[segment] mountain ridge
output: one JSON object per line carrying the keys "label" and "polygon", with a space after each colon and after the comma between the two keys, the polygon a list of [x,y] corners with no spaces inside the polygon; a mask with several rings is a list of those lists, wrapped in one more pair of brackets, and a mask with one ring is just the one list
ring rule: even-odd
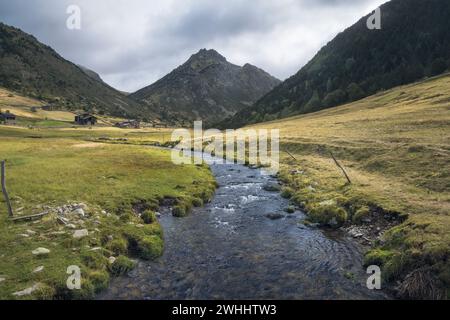
{"label": "mountain ridge", "polygon": [[115,116],[128,117],[139,117],[144,116],[155,117],[155,115],[142,108],[138,102],[128,98],[118,91],[94,76],[92,70],[90,75],[88,69],[77,65],[65,59],[50,47],[40,42],[32,35],[28,34],[17,28],[0,23],[0,86],[18,92],[27,96],[48,102],[58,108],[75,111],[83,109],[84,111],[110,114]]}
{"label": "mountain ridge", "polygon": [[393,0],[381,6],[382,30],[369,30],[365,24],[370,14],[360,19],[353,25],[347,28],[324,46],[304,67],[260,99],[252,106],[221,122],[219,126],[223,128],[235,128],[249,124],[279,119],[298,114],[310,113],[360,99],[381,91],[416,81],[426,76],[432,76],[440,74],[450,67],[450,38],[447,33],[450,28],[450,1],[444,0]]}
{"label": "mountain ridge", "polygon": [[145,104],[154,112],[161,114],[164,119],[171,121],[177,119],[183,121],[188,124],[194,120],[201,119],[207,122],[219,121],[250,105],[281,82],[260,68],[247,64],[242,67],[228,62],[226,58],[213,49],[202,49],[189,57],[187,61],[154,83],[131,94],[130,97]]}

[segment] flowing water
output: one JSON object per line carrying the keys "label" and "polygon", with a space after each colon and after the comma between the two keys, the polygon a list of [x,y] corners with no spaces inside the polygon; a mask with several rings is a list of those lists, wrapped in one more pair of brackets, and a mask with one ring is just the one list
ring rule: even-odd
{"label": "flowing water", "polygon": [[[152,262],[139,262],[137,268],[125,276],[113,280],[109,288],[98,299],[382,299],[387,297],[382,293],[368,290],[366,286],[367,276],[362,267],[361,249],[352,241],[339,232],[329,233],[318,229],[308,228],[299,223],[306,216],[300,211],[290,215],[283,212],[290,203],[279,194],[263,190],[263,185],[276,179],[244,166],[229,164],[212,164],[211,168],[220,186],[212,202],[201,208],[196,209],[186,218],[173,218],[168,211],[162,215],[160,221],[164,229],[165,251],[161,258]],[[269,213],[283,213],[285,217],[278,220],[270,220],[265,215]]]}

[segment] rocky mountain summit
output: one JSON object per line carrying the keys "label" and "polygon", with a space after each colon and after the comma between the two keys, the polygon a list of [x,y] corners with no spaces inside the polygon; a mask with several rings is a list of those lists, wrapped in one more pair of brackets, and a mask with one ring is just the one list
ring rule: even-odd
{"label": "rocky mountain summit", "polygon": [[170,122],[183,121],[188,124],[195,120],[202,120],[208,123],[213,123],[221,120],[251,105],[280,83],[280,81],[264,71],[247,63],[242,67],[229,63],[227,59],[214,50],[203,49],[193,55],[183,64],[164,77],[153,84],[130,95],[134,99],[147,105],[151,111],[160,114],[163,119]]}

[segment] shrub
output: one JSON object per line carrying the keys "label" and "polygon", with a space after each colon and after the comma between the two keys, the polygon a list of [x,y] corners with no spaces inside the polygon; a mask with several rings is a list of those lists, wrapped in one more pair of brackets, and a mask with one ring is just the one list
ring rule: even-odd
{"label": "shrub", "polygon": [[129,222],[133,219],[133,215],[131,213],[127,212],[120,215],[120,221],[125,222],[123,223]]}
{"label": "shrub", "polygon": [[108,287],[110,278],[108,272],[106,271],[93,271],[88,274],[89,281],[90,280],[94,287],[96,293],[100,292]]}
{"label": "shrub", "polygon": [[126,254],[128,250],[128,243],[125,239],[121,238],[119,238],[113,240],[107,244],[107,248],[115,254],[118,255],[122,254]]}
{"label": "shrub", "polygon": [[67,298],[69,298],[73,300],[89,300],[94,298],[95,294],[95,288],[91,281],[85,278],[81,278],[81,289],[79,290],[69,290],[69,292],[67,292],[68,296]]}
{"label": "shrub", "polygon": [[294,190],[292,188],[288,187],[284,187],[282,190],[281,195],[283,198],[288,199],[292,197],[294,193]]}
{"label": "shrub", "polygon": [[151,224],[157,221],[156,213],[150,210],[146,210],[141,216],[142,220],[147,224]]}
{"label": "shrub", "polygon": [[393,256],[393,252],[387,250],[379,249],[373,249],[367,253],[364,259],[364,266],[376,265],[381,267],[382,266]]}
{"label": "shrub", "polygon": [[334,205],[326,205],[322,206],[316,206],[311,209],[309,213],[310,218],[313,222],[330,227],[337,228],[341,227],[347,220],[347,212],[342,208],[338,207]]}
{"label": "shrub", "polygon": [[370,215],[370,211],[369,207],[365,206],[359,208],[354,215],[352,221],[353,219],[353,223],[360,224],[362,223],[364,219],[368,217]]}
{"label": "shrub", "polygon": [[93,251],[89,251],[81,254],[81,257],[84,264],[88,267],[92,269],[101,269],[105,267],[107,265],[108,261],[105,257],[97,252]]}
{"label": "shrub", "polygon": [[138,248],[139,256],[143,259],[147,260],[156,258],[162,255],[163,249],[163,242],[161,238],[157,236],[145,236],[138,241]]}
{"label": "shrub", "polygon": [[192,208],[192,204],[189,202],[185,200],[180,200],[182,201],[179,201],[178,205],[175,206],[172,211],[173,216],[178,217],[183,217],[189,214],[189,213]]}
{"label": "shrub", "polygon": [[38,300],[52,300],[54,297],[56,293],[56,292],[55,288],[50,286],[46,284],[43,284],[41,283],[38,288],[33,294],[34,297]]}
{"label": "shrub", "polygon": [[200,198],[195,197],[195,198],[192,199],[192,203],[194,207],[202,207],[204,203],[202,199]]}
{"label": "shrub", "polygon": [[135,266],[135,262],[124,256],[119,256],[110,267],[110,270],[113,275],[117,276],[122,275],[132,270]]}
{"label": "shrub", "polygon": [[174,207],[173,207],[172,211],[172,215],[175,217],[183,217],[187,215],[187,214],[186,210],[184,206],[179,205]]}

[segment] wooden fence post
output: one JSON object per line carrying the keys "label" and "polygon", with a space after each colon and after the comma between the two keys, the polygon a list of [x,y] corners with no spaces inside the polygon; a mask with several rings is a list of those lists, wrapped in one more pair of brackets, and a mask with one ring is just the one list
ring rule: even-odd
{"label": "wooden fence post", "polygon": [[336,159],[331,151],[330,150],[330,154],[336,165],[341,169],[347,180],[350,185],[352,183],[346,171],[345,170],[339,163]]}
{"label": "wooden fence post", "polygon": [[293,154],[286,149],[285,152],[292,158],[296,161],[298,161]]}
{"label": "wooden fence post", "polygon": [[6,161],[1,161],[1,185],[3,196],[4,194],[5,201],[7,205],[9,217],[13,217],[13,212],[8,194],[6,188]]}

